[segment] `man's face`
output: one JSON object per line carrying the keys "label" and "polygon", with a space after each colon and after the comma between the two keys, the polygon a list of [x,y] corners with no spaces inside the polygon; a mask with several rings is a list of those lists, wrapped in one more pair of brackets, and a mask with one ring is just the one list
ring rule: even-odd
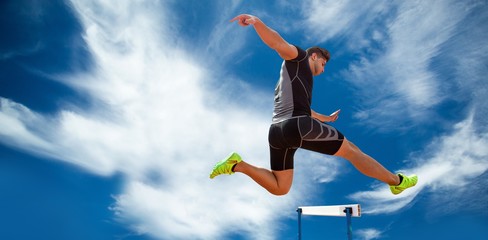
{"label": "man's face", "polygon": [[317,76],[324,72],[324,70],[326,63],[327,62],[325,58],[321,57],[320,58],[319,55],[315,54],[312,54],[310,67],[314,76]]}

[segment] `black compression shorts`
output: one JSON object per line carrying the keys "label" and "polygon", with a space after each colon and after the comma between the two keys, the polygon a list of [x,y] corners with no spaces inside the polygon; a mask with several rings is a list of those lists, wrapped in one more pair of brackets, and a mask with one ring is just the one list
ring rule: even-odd
{"label": "black compression shorts", "polygon": [[344,138],[343,134],[330,125],[321,122],[308,116],[300,116],[281,121],[283,122],[274,123],[270,126],[268,138],[270,150],[270,159],[271,169],[277,171],[291,169],[293,169],[293,162],[294,154],[298,148],[301,148],[329,155],[333,155],[338,151],[342,144]]}

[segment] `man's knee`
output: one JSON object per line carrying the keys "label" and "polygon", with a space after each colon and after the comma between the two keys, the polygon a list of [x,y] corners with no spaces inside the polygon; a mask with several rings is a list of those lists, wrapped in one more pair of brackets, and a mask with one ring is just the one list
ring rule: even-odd
{"label": "man's knee", "polygon": [[278,187],[278,188],[270,190],[269,192],[273,194],[273,195],[280,196],[286,195],[289,192],[290,188],[291,187]]}
{"label": "man's knee", "polygon": [[353,156],[358,154],[361,153],[360,149],[355,145],[351,142],[345,139],[339,150],[335,155],[341,157],[348,159],[349,159]]}
{"label": "man's knee", "polygon": [[288,193],[292,185],[293,177],[293,169],[289,169],[287,170],[277,171],[273,171],[273,173],[276,179],[276,185],[272,187],[274,188],[268,189],[268,191],[274,195],[280,196],[285,195]]}

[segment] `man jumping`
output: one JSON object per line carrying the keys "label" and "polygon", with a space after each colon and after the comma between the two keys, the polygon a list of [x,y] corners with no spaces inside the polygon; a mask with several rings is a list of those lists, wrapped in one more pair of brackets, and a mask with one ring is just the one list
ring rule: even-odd
{"label": "man jumping", "polygon": [[281,67],[280,78],[275,90],[273,118],[268,137],[270,153],[270,160],[271,170],[257,167],[246,162],[236,153],[232,153],[226,158],[216,164],[210,175],[211,179],[221,174],[231,174],[238,172],[245,174],[271,193],[277,195],[284,195],[289,192],[293,179],[294,155],[297,149],[301,148],[329,155],[341,157],[351,162],[353,166],[365,175],[379,180],[389,185],[392,193],[397,194],[408,188],[417,185],[417,175],[407,176],[401,173],[394,174],[386,169],[374,159],[364,153],[350,141],[345,138],[341,132],[324,122],[332,122],[336,121],[340,112],[339,110],[329,116],[320,114],[311,109],[311,102],[313,82],[313,77],[321,74],[330,58],[329,52],[325,49],[318,47],[312,47],[304,51],[299,47],[288,43],[275,31],[267,26],[256,16],[241,14],[230,21],[237,21],[239,25],[244,27],[252,25],[259,36],[266,45],[277,52],[284,61]]}

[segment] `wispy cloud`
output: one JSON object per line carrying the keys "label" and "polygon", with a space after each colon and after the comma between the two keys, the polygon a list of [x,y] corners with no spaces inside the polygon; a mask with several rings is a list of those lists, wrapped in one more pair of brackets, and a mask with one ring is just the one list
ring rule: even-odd
{"label": "wispy cloud", "polygon": [[341,172],[341,168],[345,167],[345,161],[340,160],[335,157],[325,156],[321,154],[310,152],[296,154],[298,163],[297,169],[297,173],[301,173],[301,166],[314,166],[308,169],[303,169],[304,174],[306,172],[308,178],[313,180],[318,183],[326,183],[331,182],[336,179]]}
{"label": "wispy cloud", "polygon": [[0,60],[6,60],[19,56],[25,56],[33,54],[41,50],[42,50],[43,47],[41,43],[39,42],[33,46],[32,46],[22,49],[13,50],[9,51],[4,51],[0,53]]}
{"label": "wispy cloud", "polygon": [[355,235],[359,235],[359,239],[369,240],[376,239],[380,239],[381,237],[382,232],[376,229],[369,228],[367,229],[359,229],[355,231]]}
{"label": "wispy cloud", "polygon": [[[315,44],[335,38],[344,39],[342,48],[359,49],[365,47],[369,47],[371,44],[366,36],[371,33],[371,29],[379,26],[374,22],[379,19],[383,19],[394,10],[395,4],[386,2],[379,4],[373,1],[365,1],[360,4],[352,0],[338,1],[326,0],[328,1],[312,0],[303,2],[302,11],[307,23],[307,30],[315,34],[308,34],[309,41]],[[299,28],[303,28],[302,24]]]}
{"label": "wispy cloud", "polygon": [[364,102],[364,110],[360,111],[356,116],[360,119],[377,126],[383,126],[382,129],[393,128],[403,125],[407,127],[412,126],[411,122],[415,123],[427,121],[431,116],[430,110],[445,98],[439,91],[440,81],[430,67],[440,48],[454,33],[454,29],[464,16],[463,14],[455,14],[456,10],[449,8],[447,2],[436,2],[435,6],[425,3],[406,2],[398,6],[398,15],[388,23],[384,23],[387,27],[387,40],[376,43],[383,45],[385,49],[384,53],[372,58],[367,55],[363,55],[360,62],[352,64],[344,76],[353,83],[359,86],[361,98]]}

